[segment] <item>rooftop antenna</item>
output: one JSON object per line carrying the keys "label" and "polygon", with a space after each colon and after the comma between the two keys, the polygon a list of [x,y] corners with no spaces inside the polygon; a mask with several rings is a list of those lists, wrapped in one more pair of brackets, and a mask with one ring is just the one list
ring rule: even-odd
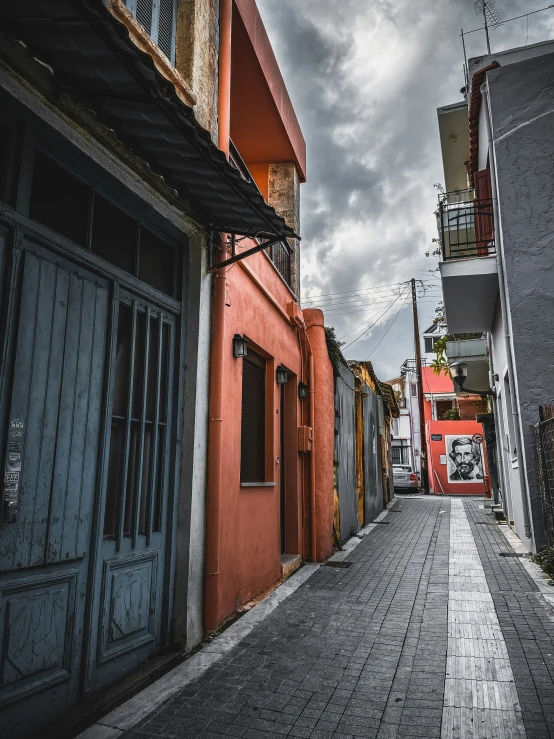
{"label": "rooftop antenna", "polygon": [[482,13],[484,20],[484,27],[486,35],[487,47],[488,53],[490,56],[491,52],[489,33],[489,26],[494,28],[501,26],[501,20],[495,7],[496,3],[496,0],[474,0],[474,7],[476,14],[481,15]]}

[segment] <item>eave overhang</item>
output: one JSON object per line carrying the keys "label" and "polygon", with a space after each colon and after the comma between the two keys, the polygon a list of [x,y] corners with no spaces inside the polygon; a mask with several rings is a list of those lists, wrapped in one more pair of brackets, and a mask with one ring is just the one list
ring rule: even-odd
{"label": "eave overhang", "polygon": [[212,141],[209,133],[198,124],[192,109],[179,98],[173,85],[157,70],[151,57],[137,48],[131,40],[126,26],[114,18],[100,0],[19,0],[0,4],[0,18],[3,29],[18,41],[23,42],[34,57],[51,68],[54,76],[65,91],[94,113],[99,121],[114,131],[123,144],[137,155],[190,205],[195,218],[208,230],[253,237],[276,238],[298,237],[275,210],[267,204],[253,183],[243,180]]}

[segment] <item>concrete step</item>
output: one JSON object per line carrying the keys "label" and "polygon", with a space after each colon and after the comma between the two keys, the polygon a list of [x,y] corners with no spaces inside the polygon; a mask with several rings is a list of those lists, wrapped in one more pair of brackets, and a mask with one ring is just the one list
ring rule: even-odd
{"label": "concrete step", "polygon": [[281,569],[282,577],[286,579],[292,575],[301,565],[302,561],[301,555],[287,554],[282,554],[281,557]]}

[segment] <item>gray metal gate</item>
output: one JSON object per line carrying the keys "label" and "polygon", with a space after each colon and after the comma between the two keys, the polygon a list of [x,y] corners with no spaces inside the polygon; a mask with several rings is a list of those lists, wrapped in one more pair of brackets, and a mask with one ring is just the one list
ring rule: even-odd
{"label": "gray metal gate", "polygon": [[366,524],[374,520],[383,510],[383,491],[381,461],[381,446],[379,428],[379,410],[377,397],[369,387],[363,385],[363,392],[368,396],[363,398],[364,454],[364,520]]}
{"label": "gray metal gate", "polygon": [[356,442],[355,409],[355,378],[352,372],[340,363],[339,368],[340,376],[336,380],[335,404],[339,415],[339,423],[337,452],[338,456],[337,485],[339,501],[340,521],[340,537],[343,541],[359,530],[360,526],[358,511],[356,475],[356,457],[355,446]]}

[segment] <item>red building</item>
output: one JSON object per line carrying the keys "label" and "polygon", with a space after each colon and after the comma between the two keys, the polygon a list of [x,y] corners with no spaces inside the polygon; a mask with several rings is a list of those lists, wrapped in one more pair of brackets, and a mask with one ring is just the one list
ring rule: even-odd
{"label": "red building", "polygon": [[488,474],[482,424],[475,421],[475,414],[484,410],[480,406],[482,401],[479,396],[457,397],[450,376],[443,374],[437,376],[430,367],[423,367],[424,406],[429,480],[430,491],[439,494],[483,495],[485,491],[485,478]]}
{"label": "red building", "polygon": [[[279,580],[283,569],[300,563],[301,559],[323,560],[332,553],[334,408],[332,367],[327,354],[322,312],[313,310],[303,314],[299,306],[299,239],[291,238],[260,249],[265,240],[261,237],[229,242],[223,234],[219,245],[219,262],[253,249],[258,251],[215,272],[211,348],[205,597],[205,629],[212,630],[239,607]],[[254,0],[222,0],[221,7],[219,110],[219,145],[245,179],[254,180],[262,197],[282,216],[296,236],[299,230],[299,187],[306,177],[306,152],[302,133]]]}

